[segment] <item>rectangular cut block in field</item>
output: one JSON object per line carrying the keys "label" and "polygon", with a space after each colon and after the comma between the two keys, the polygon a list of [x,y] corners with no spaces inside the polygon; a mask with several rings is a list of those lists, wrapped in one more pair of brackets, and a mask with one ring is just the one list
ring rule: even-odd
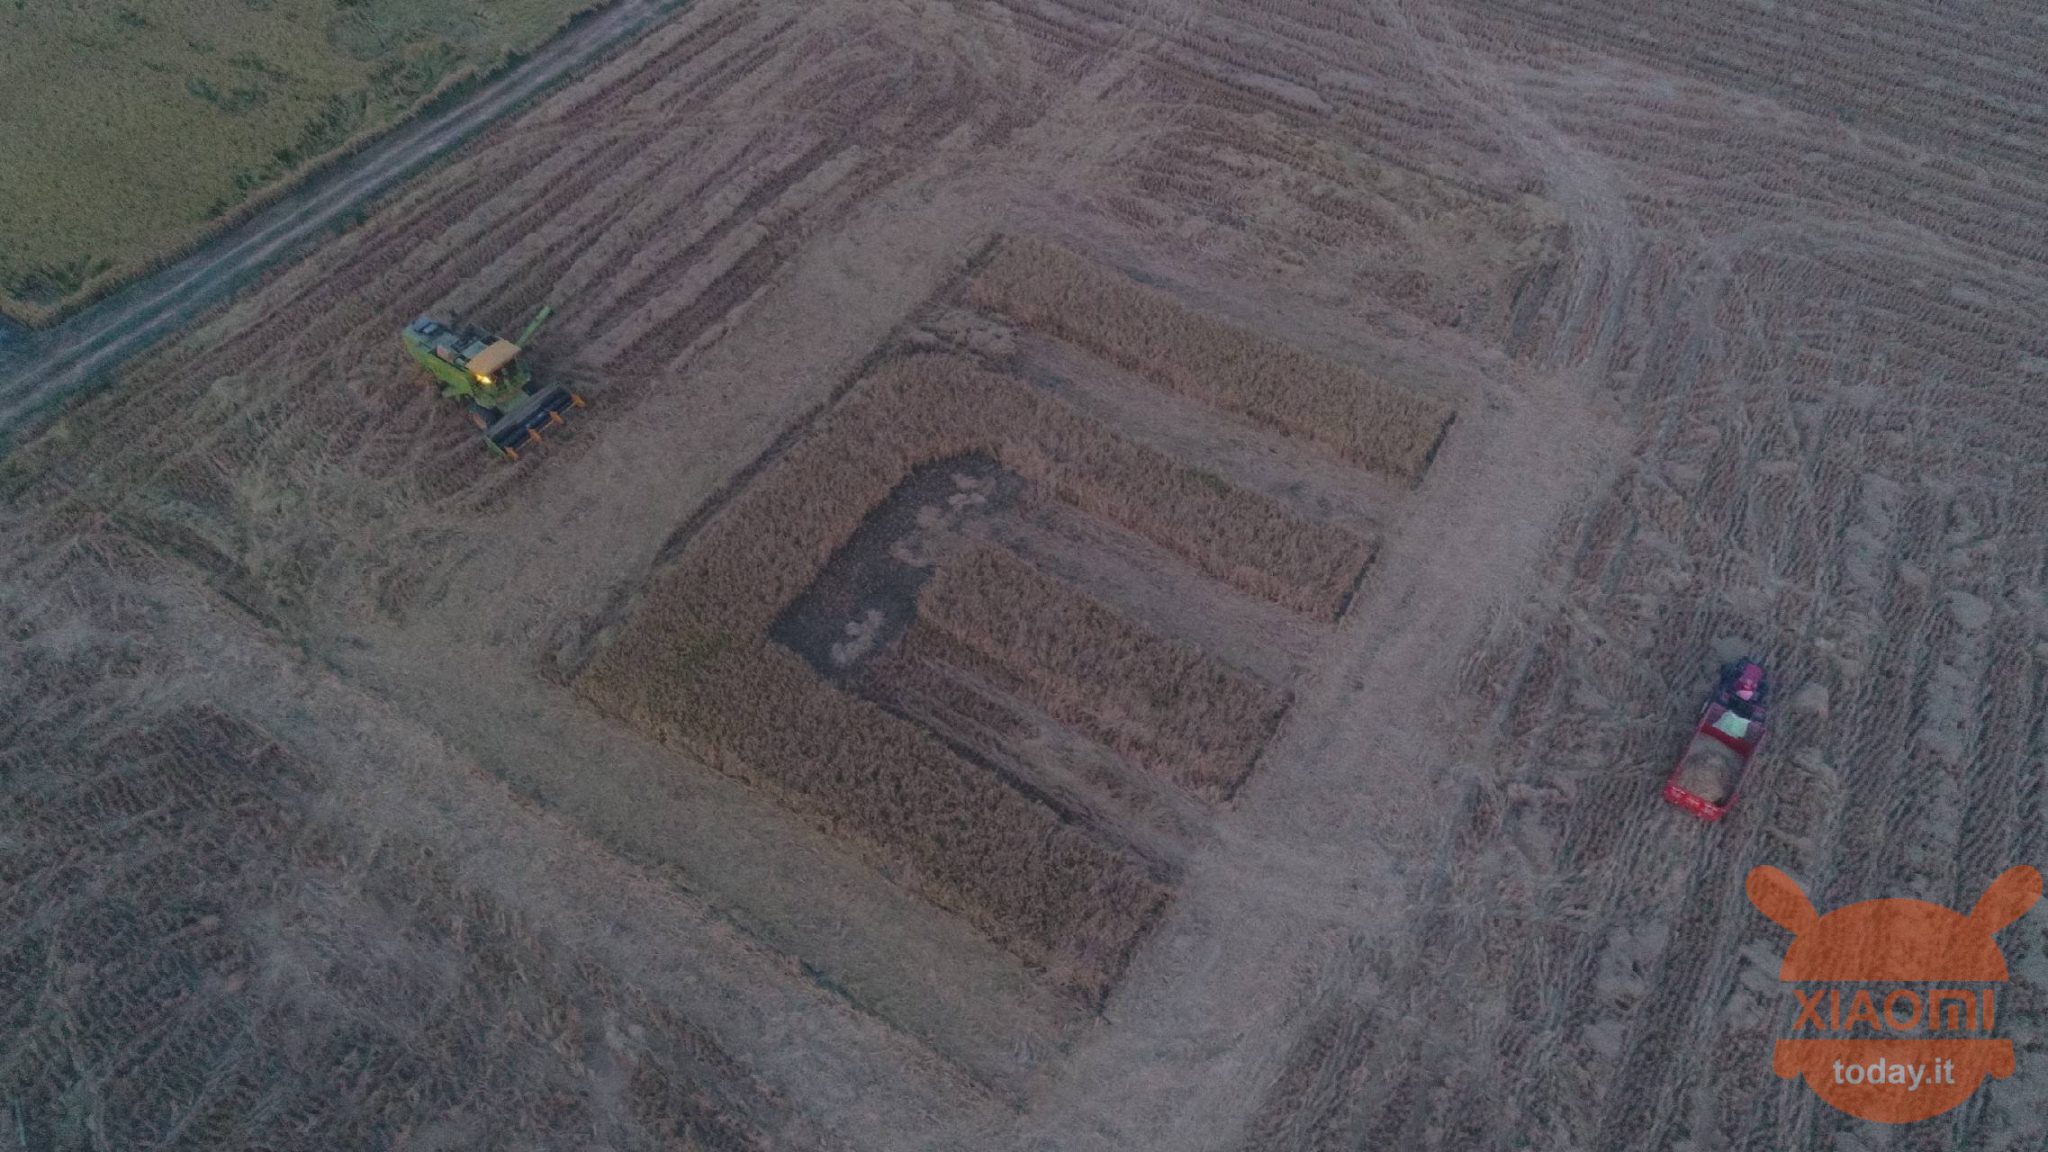
{"label": "rectangular cut block in field", "polygon": [[[1334,617],[1372,555],[1371,542],[1194,471],[1084,418],[1050,395],[955,355],[920,355],[884,361],[753,474],[647,585],[621,634],[584,669],[578,688],[603,710],[769,792],[788,807],[867,851],[896,876],[1089,997],[1103,993],[1166,901],[1169,890],[1123,844],[1091,834],[912,722],[837,687],[777,640],[795,606],[906,481],[935,462],[981,460],[1179,554],[1212,579],[1316,617]],[[1190,648],[1154,635],[1017,561],[986,561],[948,579],[944,619],[971,639],[990,618],[973,608],[991,593],[1034,593],[1037,660],[1017,665],[1044,702],[1086,695],[1090,707],[1049,708],[1203,797],[1226,798],[1244,778],[1283,707],[1282,696]],[[1053,659],[1064,643],[1074,659]]]}

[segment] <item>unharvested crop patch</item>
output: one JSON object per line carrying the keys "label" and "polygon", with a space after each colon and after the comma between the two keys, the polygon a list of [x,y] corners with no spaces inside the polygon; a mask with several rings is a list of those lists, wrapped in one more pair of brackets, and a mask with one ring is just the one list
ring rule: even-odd
{"label": "unharvested crop patch", "polygon": [[969,407],[975,394],[992,395],[1002,382],[953,359],[926,358],[892,365],[855,389],[804,438],[749,483],[649,586],[625,632],[585,670],[580,687],[598,705],[759,785],[834,831],[868,848],[937,902],[960,911],[1021,954],[1090,995],[1106,988],[1165,899],[1165,890],[1132,859],[1072,828],[906,721],[822,682],[796,654],[769,640],[768,630],[868,516],[918,465],[977,448]]}
{"label": "unharvested crop patch", "polygon": [[[1088,997],[1107,990],[1168,898],[1172,881],[1087,801],[1067,803],[1028,749],[1047,743],[1027,716],[1062,725],[1196,799],[1224,802],[1241,786],[1286,708],[1287,691],[1184,639],[1160,632],[993,541],[1014,502],[1062,501],[1116,532],[1170,552],[1207,578],[1324,623],[1342,614],[1374,551],[1356,531],[1316,520],[1101,426],[1037,386],[953,351],[889,354],[735,491],[715,515],[684,540],[631,605],[620,632],[583,667],[577,686],[597,707],[750,782],[870,853],[882,866]],[[1175,339],[1216,340],[1250,358],[1252,371],[1313,367],[1304,393],[1276,377],[1246,390],[1209,368],[1188,389],[1225,410],[1289,414],[1291,398],[1362,382],[1339,365],[1218,325],[1148,293],[1139,306],[1165,325],[1153,335],[1163,362],[1185,367],[1202,361]],[[1377,388],[1352,405],[1381,404],[1392,423],[1430,442],[1391,466],[1415,477],[1450,417],[1440,402]],[[950,715],[978,716],[994,744],[970,748],[901,701],[943,699]],[[1065,306],[1078,315],[1095,291],[1117,306],[1120,278],[1085,267]],[[996,258],[1068,260],[1054,250],[1010,244]],[[1348,440],[1352,456],[1371,456],[1381,442],[1363,434]],[[896,657],[907,628],[923,656]]]}
{"label": "unharvested crop patch", "polygon": [[1456,414],[1449,404],[1379,382],[1354,368],[1190,311],[1169,296],[1053,244],[1030,238],[1009,238],[971,281],[972,301],[1076,344],[1157,384],[1317,444],[1350,463],[1412,481],[1421,479]]}
{"label": "unharvested crop patch", "polygon": [[1028,697],[1056,717],[1077,724],[1106,743],[1201,796],[1224,800],[1241,784],[1285,707],[1284,698],[1198,649],[1151,633],[1003,549],[986,546],[973,549],[945,567],[919,596],[919,614],[953,638],[982,667],[1019,686]]}

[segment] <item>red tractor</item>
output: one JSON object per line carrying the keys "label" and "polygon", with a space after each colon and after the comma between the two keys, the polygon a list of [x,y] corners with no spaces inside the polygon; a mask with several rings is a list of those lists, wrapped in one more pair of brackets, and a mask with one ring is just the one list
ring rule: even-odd
{"label": "red tractor", "polygon": [[1715,690],[1703,707],[1692,736],[1664,788],[1664,796],[1671,803],[1708,821],[1717,821],[1732,807],[1767,729],[1768,679],[1760,661],[1745,657],[1722,666]]}

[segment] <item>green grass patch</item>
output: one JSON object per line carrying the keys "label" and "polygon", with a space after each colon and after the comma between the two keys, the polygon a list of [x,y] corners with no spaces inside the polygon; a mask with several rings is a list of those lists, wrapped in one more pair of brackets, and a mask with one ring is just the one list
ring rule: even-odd
{"label": "green grass patch", "polygon": [[534,47],[594,0],[37,0],[0,3],[0,310],[32,323],[197,241],[250,200],[286,184],[324,156],[402,119],[447,86]]}

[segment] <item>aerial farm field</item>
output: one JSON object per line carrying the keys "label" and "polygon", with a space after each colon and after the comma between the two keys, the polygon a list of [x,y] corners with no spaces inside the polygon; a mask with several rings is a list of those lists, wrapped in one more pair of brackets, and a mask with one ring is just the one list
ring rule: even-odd
{"label": "aerial farm field", "polygon": [[400,118],[438,91],[544,39],[590,0],[180,0],[67,0],[0,6],[0,159],[0,312],[34,322],[104,284],[120,281],[234,217],[236,210],[322,159]]}
{"label": "aerial farm field", "polygon": [[[2036,913],[1999,935],[2013,973],[1998,1002],[2018,1067],[1950,1114],[1896,1130],[1849,1118],[1772,1072],[1785,935],[1744,898],[1752,865],[1784,868],[1825,908],[1890,895],[1967,908],[1993,876],[2048,849],[2048,124],[2043,27],[2025,6],[1542,3],[696,0],[75,403],[0,461],[0,677],[12,702],[0,746],[0,1149],[300,1147],[1100,1150],[2039,1148],[2048,1137],[2048,921]],[[506,463],[428,386],[397,333],[422,312],[513,330],[546,304],[529,363],[590,401]],[[1729,818],[1704,824],[1658,797],[1720,660],[1761,654],[1778,684],[1773,736]]]}

